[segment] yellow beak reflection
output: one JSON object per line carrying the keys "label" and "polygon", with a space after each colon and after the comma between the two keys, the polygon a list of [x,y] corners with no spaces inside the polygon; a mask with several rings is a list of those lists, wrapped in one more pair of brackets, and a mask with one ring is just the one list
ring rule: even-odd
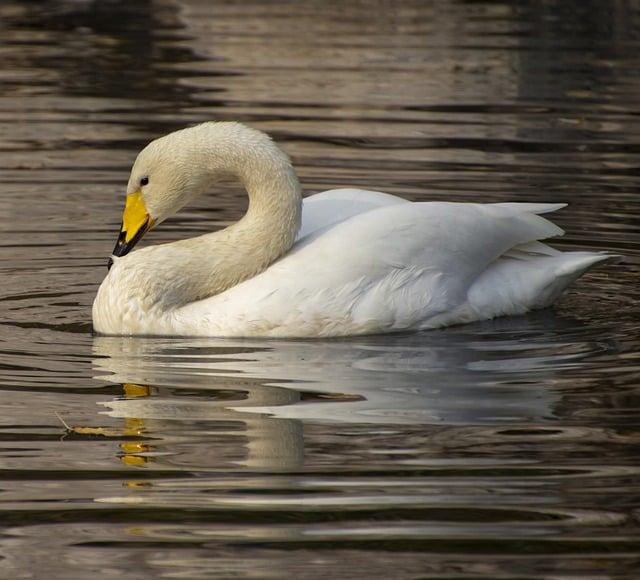
{"label": "yellow beak reflection", "polygon": [[[127,195],[123,217],[121,231],[112,254],[119,257],[127,254],[153,225],[153,220],[149,215],[140,191]],[[110,258],[108,266],[110,267],[112,263]]]}

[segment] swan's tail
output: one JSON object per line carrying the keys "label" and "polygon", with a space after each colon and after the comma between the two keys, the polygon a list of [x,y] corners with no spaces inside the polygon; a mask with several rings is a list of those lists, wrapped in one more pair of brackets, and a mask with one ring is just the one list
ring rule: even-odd
{"label": "swan's tail", "polygon": [[[506,315],[521,314],[530,310],[543,308],[551,305],[570,284],[594,266],[600,263],[613,260],[620,257],[612,254],[577,251],[573,252],[561,252],[538,240],[565,233],[555,225],[556,231],[550,233],[541,229],[537,239],[523,244],[516,245],[491,264],[473,284],[469,290],[467,304],[472,311],[484,318]],[[494,204],[520,215],[527,214],[550,227],[553,223],[530,214],[546,214],[565,207],[565,203],[500,203]]]}
{"label": "swan's tail", "polygon": [[540,203],[518,202],[504,202],[491,204],[492,205],[512,210],[518,214],[528,213],[537,214],[542,214],[554,212],[567,206],[567,203]]}
{"label": "swan's tail", "polygon": [[550,306],[571,283],[581,276],[596,264],[618,258],[612,254],[587,252],[560,252],[542,243],[538,242],[513,249],[491,265],[472,286],[468,295],[468,302],[472,309],[483,314],[483,318],[507,315],[521,314],[527,311]]}

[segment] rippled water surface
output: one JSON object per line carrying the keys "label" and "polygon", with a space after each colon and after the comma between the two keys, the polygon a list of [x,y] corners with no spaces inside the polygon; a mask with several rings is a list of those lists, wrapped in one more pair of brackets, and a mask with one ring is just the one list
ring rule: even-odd
{"label": "rippled water surface", "polygon": [[[186,0],[3,2],[0,12],[0,578],[204,578],[599,579],[639,578],[640,571],[640,248],[638,174],[640,146],[640,4],[632,1],[453,2],[258,2]],[[284,341],[95,337],[91,333],[90,306],[118,231],[127,173],[137,151],[149,140],[178,127],[209,119],[239,119],[270,132],[292,156],[307,193],[340,186],[369,187],[421,200],[570,202],[556,219],[568,231],[558,247],[609,250],[624,256],[620,262],[600,267],[575,284],[554,309],[520,317],[419,334],[326,341]],[[214,191],[149,236],[145,243],[173,240],[220,228],[241,216],[247,202],[237,186]]]}

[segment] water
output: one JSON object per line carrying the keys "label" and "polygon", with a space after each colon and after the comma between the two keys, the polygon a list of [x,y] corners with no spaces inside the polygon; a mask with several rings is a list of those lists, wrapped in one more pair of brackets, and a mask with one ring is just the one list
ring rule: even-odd
{"label": "water", "polygon": [[[605,579],[637,578],[640,568],[640,398],[638,166],[640,147],[640,3],[551,0],[547,2],[207,2],[203,0],[6,2],[0,3],[0,269],[0,576],[4,578],[254,578]],[[148,140],[188,124],[209,119],[239,119],[270,132],[291,155],[308,192],[343,186],[369,187],[424,200],[570,202],[556,219],[568,232],[558,247],[609,250],[623,255],[621,263],[602,266],[574,285],[554,310],[429,333],[329,341],[283,341],[96,337],[91,334],[90,306],[117,234],[128,170],[136,153]],[[146,244],[176,239],[222,227],[242,215],[246,201],[236,186],[205,197],[149,236]]]}

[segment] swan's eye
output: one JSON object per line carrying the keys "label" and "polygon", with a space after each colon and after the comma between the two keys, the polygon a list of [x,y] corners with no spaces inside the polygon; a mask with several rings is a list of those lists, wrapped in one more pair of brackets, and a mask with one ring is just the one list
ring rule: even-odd
{"label": "swan's eye", "polygon": [[141,186],[146,186],[149,182],[149,177],[148,177],[144,176],[146,177],[141,178],[140,183]]}

